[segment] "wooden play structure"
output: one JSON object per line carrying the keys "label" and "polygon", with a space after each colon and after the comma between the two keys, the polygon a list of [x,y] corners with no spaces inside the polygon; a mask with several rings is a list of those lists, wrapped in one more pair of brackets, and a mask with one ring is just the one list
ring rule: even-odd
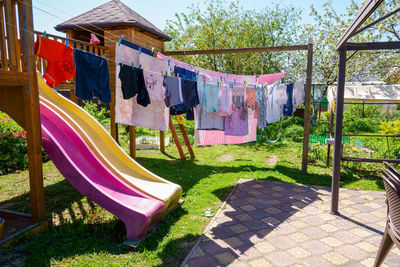
{"label": "wooden play structure", "polygon": [[[0,49],[1,59],[0,82],[0,109],[8,114],[26,130],[28,150],[28,157],[30,192],[30,197],[31,215],[4,210],[0,210],[0,217],[5,218],[5,234],[4,239],[0,240],[0,246],[4,246],[9,245],[12,240],[19,237],[24,234],[41,230],[47,227],[45,215],[44,190],[43,186],[41,125],[40,120],[38,90],[35,59],[33,52],[33,28],[32,5],[31,0],[24,0],[14,1],[9,0],[0,2]],[[11,235],[7,234],[7,225],[12,222],[21,226],[18,232]]]}
{"label": "wooden play structure", "polygon": [[[121,37],[128,41],[153,51],[163,51],[165,41],[171,41],[170,37],[164,33],[151,23],[118,0],[113,0],[107,3],[75,17],[56,26],[55,29],[66,33],[67,38],[51,35],[47,35],[47,37],[64,42],[69,39],[69,45],[76,48],[80,47],[84,50],[95,53],[110,59],[115,59],[115,46]],[[111,134],[118,143],[118,126],[115,122],[115,70],[116,68],[114,60],[109,60],[110,78],[110,86],[112,94],[112,101],[110,104]],[[171,119],[170,124],[170,129],[181,159],[185,159],[186,156],[176,130],[178,128],[183,138],[183,142],[187,149],[191,159],[195,157],[183,125],[179,125],[179,128],[174,126]],[[130,155],[135,159],[136,157],[136,127],[129,125],[129,137]],[[71,81],[61,84],[58,89],[69,90],[71,100],[77,103],[78,100],[74,93],[74,84],[72,79]],[[165,153],[165,133],[160,130],[160,152]],[[96,34],[101,41],[100,45],[90,45],[90,33]],[[42,65],[46,63],[41,59],[37,59],[42,61]]]}

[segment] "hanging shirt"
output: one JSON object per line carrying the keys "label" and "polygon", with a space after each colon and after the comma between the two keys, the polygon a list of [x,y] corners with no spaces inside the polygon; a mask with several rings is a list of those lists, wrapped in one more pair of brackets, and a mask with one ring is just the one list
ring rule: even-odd
{"label": "hanging shirt", "polygon": [[74,49],[74,58],[76,70],[75,85],[75,95],[84,100],[89,100],[96,96],[103,102],[107,103],[111,102],[111,94],[109,80],[109,69],[108,64],[106,59],[95,54],[77,49]]}
{"label": "hanging shirt", "polygon": [[121,82],[121,87],[124,99],[128,99],[135,96],[138,92],[137,73],[138,69],[137,68],[133,68],[129,66],[122,64],[120,64],[120,70],[118,76]]}
{"label": "hanging shirt", "polygon": [[267,124],[271,124],[280,120],[280,115],[282,110],[281,106],[283,105],[278,101],[278,85],[270,85],[268,87],[266,111],[266,118]]}
{"label": "hanging shirt", "polygon": [[256,89],[257,109],[258,113],[257,118],[258,124],[257,122],[257,127],[259,128],[263,128],[267,126],[267,115],[266,111],[267,103],[267,98],[265,92],[264,86],[260,85],[258,85]]}
{"label": "hanging shirt", "polygon": [[233,111],[232,98],[232,88],[227,84],[223,84],[220,86],[219,95],[219,110],[218,114],[221,116],[227,116],[231,115]]}
{"label": "hanging shirt", "polygon": [[181,86],[178,78],[171,76],[166,76],[165,78],[164,76],[164,80],[163,84],[165,92],[165,98],[164,100],[167,107],[169,107],[183,103],[182,93],[181,90]]}
{"label": "hanging shirt", "polygon": [[304,103],[305,99],[305,93],[304,80],[300,80],[300,81],[295,82],[293,88],[293,106],[296,108]]}
{"label": "hanging shirt", "polygon": [[217,130],[224,131],[225,127],[224,121],[224,117],[220,116],[216,113],[208,112],[204,110],[204,91],[205,87],[204,78],[200,75],[199,75],[197,83],[197,88],[199,99],[199,105],[196,106],[195,111],[195,128],[198,130]]}
{"label": "hanging shirt", "polygon": [[287,84],[286,91],[287,97],[287,101],[285,105],[284,103],[283,110],[283,115],[286,116],[291,116],[293,113],[293,89],[294,83],[290,83],[292,84]]}
{"label": "hanging shirt", "polygon": [[[225,135],[236,136],[247,136],[249,129],[247,112],[243,113],[243,110],[234,108],[233,114],[225,118]],[[243,117],[243,114],[247,115]]]}
{"label": "hanging shirt", "polygon": [[37,39],[34,48],[34,53],[38,56],[47,60],[47,67],[45,73],[43,77],[48,85],[53,88],[61,83],[74,77],[75,73],[73,58],[73,48],[59,42],[46,38],[43,41],[41,36],[37,34]]}
{"label": "hanging shirt", "polygon": [[[115,114],[116,122],[127,125],[142,127],[153,130],[168,131],[169,119],[169,111],[165,104],[163,100],[159,101],[151,99],[151,95],[150,97],[151,103],[145,107],[137,103],[137,95],[134,97],[127,100],[123,99],[120,80],[116,77],[115,96]],[[115,73],[119,73],[120,66],[118,65]]]}
{"label": "hanging shirt", "polygon": [[246,89],[246,104],[247,108],[252,108],[250,109],[255,110],[257,101],[256,92],[257,91],[255,86],[248,86]]}
{"label": "hanging shirt", "polygon": [[204,97],[203,106],[205,111],[212,112],[218,112],[220,107],[219,98],[219,86],[216,84],[206,83],[204,87]]}
{"label": "hanging shirt", "polygon": [[241,86],[243,87],[234,86],[232,90],[232,100],[234,107],[238,109],[243,109],[241,108],[245,107],[245,101],[246,91],[245,87]]}

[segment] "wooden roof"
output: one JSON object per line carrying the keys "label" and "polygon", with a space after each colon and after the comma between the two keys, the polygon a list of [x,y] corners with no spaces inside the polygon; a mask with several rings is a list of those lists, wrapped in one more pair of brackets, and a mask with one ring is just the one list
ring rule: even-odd
{"label": "wooden roof", "polygon": [[146,32],[149,32],[166,41],[170,41],[172,39],[150,22],[128,7],[119,0],[113,0],[75,17],[60,24],[55,27],[56,30],[66,32],[67,29],[72,29],[78,26],[90,28],[94,26],[98,27],[121,26],[134,26]]}

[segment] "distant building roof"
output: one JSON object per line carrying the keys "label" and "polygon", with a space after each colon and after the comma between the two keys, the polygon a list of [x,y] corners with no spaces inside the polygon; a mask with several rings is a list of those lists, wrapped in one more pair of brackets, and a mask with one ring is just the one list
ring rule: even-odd
{"label": "distant building roof", "polygon": [[151,33],[167,41],[171,41],[171,38],[147,20],[124,4],[119,0],[113,0],[78,16],[59,24],[55,28],[56,30],[65,32],[67,29],[76,28],[78,25],[82,27],[87,27],[89,28],[94,26],[98,27],[115,26],[134,26],[138,28]]}

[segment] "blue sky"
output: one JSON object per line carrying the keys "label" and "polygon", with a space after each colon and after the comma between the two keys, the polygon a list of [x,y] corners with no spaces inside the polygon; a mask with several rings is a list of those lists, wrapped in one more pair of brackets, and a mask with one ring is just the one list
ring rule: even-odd
{"label": "blue sky", "polygon": [[[88,1],[78,0],[32,0],[34,16],[34,25],[36,30],[43,31],[54,34],[61,35],[63,34],[54,30],[54,26],[66,20],[83,13],[91,9],[109,1],[110,0],[92,0]],[[193,3],[200,3],[204,1],[200,0],[176,0],[172,1],[160,0],[148,0],[144,1],[134,0],[122,0],[123,3],[127,5],[162,30],[167,20],[174,18],[175,13],[185,11]],[[285,6],[292,6],[297,7],[303,11],[302,23],[312,23],[313,21],[307,14],[312,3],[316,9],[320,9],[325,1],[311,0],[281,0],[278,2]],[[278,0],[240,0],[241,5],[249,9],[255,9],[267,7],[274,3]],[[350,2],[350,0],[333,0],[333,6],[338,13],[344,12],[346,7]],[[57,17],[48,14],[38,9],[44,10],[53,14]],[[356,0],[357,4],[362,0]]]}

